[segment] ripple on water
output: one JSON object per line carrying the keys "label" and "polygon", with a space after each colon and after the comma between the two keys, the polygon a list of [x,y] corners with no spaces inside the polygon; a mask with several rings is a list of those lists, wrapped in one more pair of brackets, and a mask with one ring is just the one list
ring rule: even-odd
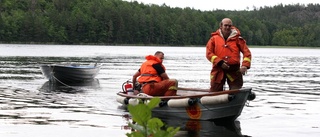
{"label": "ripple on water", "polygon": [[[29,136],[33,133],[37,136],[41,135],[68,136],[73,130],[76,136],[89,136],[95,133],[104,133],[109,136],[118,136],[112,134],[117,133],[123,136],[124,134],[122,129],[126,129],[127,124],[121,115],[129,113],[117,108],[118,104],[115,100],[116,94],[121,88],[121,84],[132,77],[144,60],[144,56],[157,50],[163,50],[167,56],[164,62],[170,78],[177,78],[180,87],[209,88],[211,64],[205,57],[205,47],[194,48],[184,47],[144,47],[102,46],[80,46],[54,45],[29,45],[19,46],[11,45],[0,48],[6,52],[0,55],[15,54],[1,57],[0,78],[1,85],[10,85],[10,87],[0,87],[0,137],[2,132],[6,135]],[[252,87],[257,96],[255,100],[249,102],[239,118],[241,122],[241,132],[254,136],[319,136],[319,123],[318,119],[320,114],[319,96],[320,86],[320,61],[318,49],[262,48],[251,48],[253,56],[251,68],[244,77],[244,87]],[[68,62],[100,62],[102,66],[98,76],[99,82],[98,90],[94,91],[86,89],[62,87],[42,85],[42,89],[37,90],[45,80],[37,66],[41,62],[61,62],[62,60]],[[34,54],[30,52],[30,48],[37,51],[41,49],[41,54]],[[215,132],[221,132],[225,129],[206,132],[205,135]],[[30,133],[30,125],[37,131]],[[218,127],[211,128],[208,122],[209,131]],[[188,136],[194,132],[184,133]],[[18,56],[16,50],[21,51]],[[206,122],[201,125],[207,126]],[[55,50],[60,52],[51,52]]]}
{"label": "ripple on water", "polygon": [[[33,124],[37,125],[39,124],[43,125],[50,124],[55,124],[72,123],[75,125],[82,126],[103,127],[107,127],[98,124],[90,123],[89,125],[87,118],[91,116],[99,117],[108,116],[112,116],[113,114],[104,113],[96,109],[91,106],[87,106],[72,99],[67,96],[64,96],[68,93],[52,92],[30,91],[22,89],[9,87],[5,88],[0,88],[0,119],[5,119],[5,121],[10,123],[17,124]],[[121,117],[119,114],[117,117]]]}

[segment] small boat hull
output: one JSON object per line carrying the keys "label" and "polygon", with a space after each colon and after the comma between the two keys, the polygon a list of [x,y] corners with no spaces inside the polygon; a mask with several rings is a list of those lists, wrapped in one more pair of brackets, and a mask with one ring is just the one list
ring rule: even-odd
{"label": "small boat hull", "polygon": [[56,81],[64,83],[71,83],[84,82],[94,80],[100,69],[100,67],[95,65],[72,65],[66,64],[68,65],[58,64],[53,64],[49,65],[41,65],[40,68],[43,74],[48,80],[56,82]]}
{"label": "small boat hull", "polygon": [[[161,107],[157,107],[152,110],[153,114],[153,116],[161,118],[167,118],[165,117],[184,119],[207,120],[228,120],[233,121],[239,116],[240,116],[243,109],[250,95],[254,93],[251,92],[251,88],[246,88],[248,89],[241,89],[236,92],[225,92],[232,96],[233,97],[226,102],[215,103],[209,104],[208,103],[204,104],[204,100],[202,103],[200,99],[205,97],[212,96],[219,96],[217,95],[213,95],[216,93],[207,93],[202,96],[199,94],[195,96],[194,95],[190,96],[186,96],[186,99],[190,98],[194,100],[199,100],[194,103],[194,104],[186,106],[176,107],[171,107],[168,105],[162,105]],[[119,94],[120,93],[117,94],[124,97],[128,97],[125,99],[131,99],[129,98],[133,96],[127,96],[123,93]],[[165,97],[166,101],[169,97]],[[183,104],[187,104],[182,102],[181,102]],[[225,91],[220,91],[223,92]],[[175,105],[178,106],[180,105]]]}

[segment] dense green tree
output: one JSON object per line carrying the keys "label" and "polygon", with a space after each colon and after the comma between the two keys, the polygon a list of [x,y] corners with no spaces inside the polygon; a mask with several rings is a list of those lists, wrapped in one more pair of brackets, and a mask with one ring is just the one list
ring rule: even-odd
{"label": "dense green tree", "polygon": [[238,11],[220,10],[202,11],[191,8],[173,8],[166,5],[143,4],[136,1],[128,2],[120,0],[93,0],[89,1],[77,0],[0,0],[0,42],[5,43],[34,43],[81,44],[119,44],[170,45],[176,46],[189,45],[196,45],[201,46],[205,45],[211,33],[219,28],[219,23],[223,18],[228,17],[232,19],[235,26],[240,29],[242,37],[244,37],[249,45],[301,46],[307,46],[320,47],[320,39],[316,36],[320,30],[320,4],[315,4],[301,5],[303,4],[287,5],[280,4],[272,7],[256,7],[251,11],[246,10]]}

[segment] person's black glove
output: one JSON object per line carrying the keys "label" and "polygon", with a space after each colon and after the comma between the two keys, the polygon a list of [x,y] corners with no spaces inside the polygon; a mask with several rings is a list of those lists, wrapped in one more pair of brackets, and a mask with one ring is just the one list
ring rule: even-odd
{"label": "person's black glove", "polygon": [[231,67],[223,60],[222,60],[218,63],[218,67],[219,66],[223,69],[227,70]]}
{"label": "person's black glove", "polygon": [[141,84],[137,82],[136,84],[135,82],[133,89],[136,90],[141,91]]}

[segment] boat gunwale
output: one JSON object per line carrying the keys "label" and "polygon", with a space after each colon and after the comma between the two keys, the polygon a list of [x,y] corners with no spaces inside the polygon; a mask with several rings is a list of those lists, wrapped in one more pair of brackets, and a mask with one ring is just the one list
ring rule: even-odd
{"label": "boat gunwale", "polygon": [[164,99],[175,99],[192,98],[199,98],[205,96],[215,96],[225,94],[234,94],[236,93],[250,91],[250,93],[252,89],[250,88],[244,88],[242,89],[228,90],[216,92],[210,92],[201,94],[193,95],[174,96],[145,96],[129,95],[122,92],[118,92],[117,95],[124,97],[130,98],[147,99],[157,98]]}

